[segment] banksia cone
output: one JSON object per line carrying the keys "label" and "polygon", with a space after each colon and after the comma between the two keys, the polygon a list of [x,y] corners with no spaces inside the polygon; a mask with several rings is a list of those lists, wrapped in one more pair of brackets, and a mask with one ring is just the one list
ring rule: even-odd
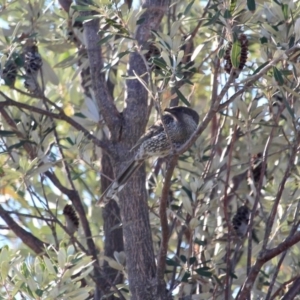
{"label": "banksia cone", "polygon": [[[240,58],[240,63],[238,67],[238,70],[241,71],[244,67],[247,61],[248,55],[248,40],[246,35],[242,34],[241,33],[238,39],[238,40],[240,43],[241,49]],[[231,53],[232,46],[232,42],[229,42],[227,45],[224,57],[225,63],[225,64],[224,68],[227,73],[230,74],[232,68]],[[239,73],[235,72],[234,76],[238,76],[238,74]]]}
{"label": "banksia cone", "polygon": [[23,53],[24,55],[24,66],[26,74],[26,79],[24,83],[25,88],[29,90],[29,91],[33,93],[37,91],[39,87],[38,84],[37,80],[38,72],[42,66],[43,63],[40,55],[38,52],[38,48],[34,43],[34,42],[28,40],[25,48]]}
{"label": "banksia cone", "polygon": [[79,224],[79,219],[72,205],[67,204],[64,208],[63,211],[66,221],[66,226],[70,234],[72,235],[78,230]]}
{"label": "banksia cone", "polygon": [[229,42],[227,45],[224,57],[225,63],[224,70],[225,68],[226,73],[230,74],[232,68],[231,57],[230,57],[232,46],[232,42]]}
{"label": "banksia cone", "polygon": [[27,74],[33,74],[39,71],[43,63],[40,54],[38,53],[38,49],[36,45],[34,45],[30,47],[26,47],[26,49],[24,55],[24,67]]}
{"label": "banksia cone", "polygon": [[246,35],[242,34],[239,36],[239,40],[241,45],[241,50],[240,61],[239,70],[242,70],[244,67],[247,61],[248,55],[248,40]]}
{"label": "banksia cone", "polygon": [[248,207],[244,205],[240,207],[239,207],[237,211],[232,220],[232,224],[234,229],[238,236],[243,236],[246,234],[248,227],[250,211]]}
{"label": "banksia cone", "polygon": [[1,76],[4,81],[6,85],[10,86],[14,86],[15,80],[16,80],[17,72],[17,67],[14,61],[10,60],[8,61],[7,61],[4,68],[2,72],[2,76]]}

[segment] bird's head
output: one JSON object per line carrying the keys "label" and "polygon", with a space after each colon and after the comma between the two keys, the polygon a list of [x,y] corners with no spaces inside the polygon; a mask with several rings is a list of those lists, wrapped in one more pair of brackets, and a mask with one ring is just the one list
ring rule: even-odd
{"label": "bird's head", "polygon": [[166,108],[165,111],[168,112],[173,115],[177,118],[180,119],[180,115],[181,116],[184,114],[190,116],[197,125],[199,122],[199,117],[198,113],[194,110],[188,107],[180,106],[174,106],[176,107]]}

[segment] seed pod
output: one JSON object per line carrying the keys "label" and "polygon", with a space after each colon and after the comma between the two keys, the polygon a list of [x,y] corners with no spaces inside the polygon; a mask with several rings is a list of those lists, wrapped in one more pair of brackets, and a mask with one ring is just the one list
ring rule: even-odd
{"label": "seed pod", "polygon": [[[244,68],[247,61],[248,55],[248,40],[246,35],[244,34],[240,34],[240,37],[239,35],[238,40],[240,44],[241,49],[240,52],[238,70],[240,71]],[[232,49],[232,42],[229,42],[227,45],[226,50],[224,56],[225,63],[224,68],[227,73],[230,74],[232,67],[231,53]],[[234,74],[237,78],[239,74],[239,72],[236,72]]]}
{"label": "seed pod", "polygon": [[26,75],[34,74],[38,72],[42,66],[43,63],[40,54],[38,53],[38,49],[36,45],[34,45],[30,47],[26,47],[24,53],[24,66],[26,73]]}
{"label": "seed pod", "polygon": [[232,67],[231,56],[232,42],[229,42],[227,45],[224,57],[225,63],[225,64],[224,68],[227,73],[230,74]]}
{"label": "seed pod", "polygon": [[12,60],[8,60],[10,61],[7,61],[4,68],[2,72],[2,76],[1,76],[4,81],[6,85],[10,86],[14,86],[17,74],[17,67],[14,61]]}
{"label": "seed pod", "polygon": [[64,208],[63,211],[66,221],[66,226],[70,234],[72,235],[78,230],[79,224],[79,219],[72,205],[67,204]]}
{"label": "seed pod", "polygon": [[236,231],[237,235],[242,237],[243,236],[246,234],[248,227],[250,211],[248,207],[246,205],[242,205],[244,206],[239,207],[237,211],[232,220],[232,224],[235,231]]}
{"label": "seed pod", "polygon": [[239,36],[239,40],[241,45],[241,50],[240,61],[239,70],[242,70],[244,67],[247,61],[248,55],[248,40],[246,35],[242,34]]}
{"label": "seed pod", "polygon": [[24,64],[24,66],[26,78],[24,85],[27,90],[32,93],[36,93],[39,89],[38,78],[38,72],[41,68],[43,63],[40,55],[38,52],[38,48],[35,43],[35,42],[29,39],[26,42],[23,52]]}

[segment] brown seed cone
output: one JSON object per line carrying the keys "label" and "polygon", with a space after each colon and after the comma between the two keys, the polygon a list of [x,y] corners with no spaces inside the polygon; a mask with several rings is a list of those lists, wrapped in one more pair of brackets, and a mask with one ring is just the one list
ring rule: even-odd
{"label": "brown seed cone", "polygon": [[79,219],[73,206],[68,204],[64,207],[63,211],[66,221],[66,226],[70,233],[70,234],[74,234],[78,229],[79,225]]}
{"label": "brown seed cone", "polygon": [[[240,43],[241,47],[240,62],[238,69],[241,71],[245,66],[247,61],[248,55],[248,40],[246,35],[241,33],[238,39]],[[224,68],[227,73],[230,74],[232,68],[231,55],[232,44],[230,41],[227,45],[226,50],[224,56],[225,63]]]}
{"label": "brown seed cone", "polygon": [[237,211],[232,220],[232,224],[235,231],[236,231],[237,235],[242,236],[246,234],[248,227],[250,211],[248,207],[246,205],[242,205],[244,206],[239,207]]}

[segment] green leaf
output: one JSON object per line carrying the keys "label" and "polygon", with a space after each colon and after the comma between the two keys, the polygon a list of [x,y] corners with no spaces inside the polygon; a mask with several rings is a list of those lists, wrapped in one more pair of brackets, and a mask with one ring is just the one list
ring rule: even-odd
{"label": "green leaf", "polygon": [[265,37],[264,37],[260,38],[260,40],[261,44],[265,44],[268,43],[268,39]]}
{"label": "green leaf", "polygon": [[236,7],[237,1],[238,0],[231,0],[230,3],[230,13],[232,14],[234,11]]}
{"label": "green leaf", "polygon": [[198,274],[202,276],[211,278],[213,274],[211,273],[213,272],[207,271],[211,269],[207,267],[201,267],[203,268],[199,268],[195,270],[197,274]]}
{"label": "green leaf", "polygon": [[184,13],[183,13],[185,16],[189,14],[191,9],[193,5],[195,0],[194,0],[190,2],[185,9]]}
{"label": "green leaf", "polygon": [[116,56],[120,58],[121,58],[128,54],[130,54],[131,51],[127,51],[129,50],[122,52],[121,52]]}
{"label": "green leaf", "polygon": [[189,272],[185,272],[184,276],[182,277],[181,282],[188,282],[188,278],[190,278],[191,274]]}
{"label": "green leaf", "polygon": [[8,278],[7,277],[9,270],[9,261],[3,261],[1,264],[1,274],[2,282],[6,282],[4,281]]}
{"label": "green leaf", "polygon": [[267,65],[270,63],[268,61],[266,62],[261,65],[254,71],[252,75],[255,75],[257,73]]}
{"label": "green leaf", "polygon": [[247,0],[247,6],[250,12],[255,12],[256,8],[256,5],[255,0]]}
{"label": "green leaf", "polygon": [[188,196],[189,197],[191,201],[193,201],[192,192],[188,189],[186,187],[182,186],[182,188]]}
{"label": "green leaf", "polygon": [[29,143],[34,144],[33,142],[29,141],[21,141],[21,142],[14,144],[8,147],[7,150],[8,151],[15,149],[18,149],[22,147],[25,143]]}
{"label": "green leaf", "polygon": [[35,290],[35,294],[40,297],[42,297],[42,296],[44,292],[44,291],[40,289],[36,289],[38,290]]}
{"label": "green leaf", "polygon": [[171,266],[179,266],[181,265],[174,260],[169,258],[167,258],[166,261],[166,265]]}
{"label": "green leaf", "polygon": [[280,70],[281,74],[284,76],[288,76],[293,74],[294,73],[290,70],[286,69],[282,70]]}
{"label": "green leaf", "polygon": [[224,18],[227,19],[231,19],[232,17],[231,12],[229,10],[225,10],[224,14]]}
{"label": "green leaf", "polygon": [[106,43],[114,36],[110,34],[100,40],[98,43],[98,45],[101,45]]}
{"label": "green leaf", "polygon": [[161,68],[162,69],[166,69],[167,65],[163,59],[161,58],[152,57],[150,61],[154,63],[153,64]]}
{"label": "green leaf", "polygon": [[288,20],[290,16],[289,12],[289,8],[288,4],[282,4],[282,9],[283,15],[285,20]]}
{"label": "green leaf", "polygon": [[221,13],[220,9],[207,23],[203,24],[203,26],[209,26],[216,23],[219,18],[219,17]]}
{"label": "green leaf", "polygon": [[241,47],[240,42],[241,41],[237,40],[232,44],[231,54],[231,58],[232,66],[236,69],[238,69],[240,64]]}
{"label": "green leaf", "polygon": [[221,47],[218,52],[218,54],[217,54],[219,59],[222,59],[224,57],[226,50],[226,48],[225,47]]}
{"label": "green leaf", "polygon": [[175,91],[181,101],[189,107],[190,105],[189,101],[187,100],[183,94],[182,94],[178,88],[175,88]]}
{"label": "green leaf", "polygon": [[64,248],[61,248],[59,251],[57,256],[59,265],[62,270],[64,270],[66,262],[66,253]]}
{"label": "green leaf", "polygon": [[194,241],[194,243],[199,244],[197,245],[203,246],[207,245],[207,242],[204,240],[205,241],[199,240],[197,237]]}
{"label": "green leaf", "polygon": [[195,49],[193,52],[192,56],[191,57],[191,61],[194,61],[197,56],[200,52],[204,46],[204,44],[199,44]]}
{"label": "green leaf", "polygon": [[278,85],[281,86],[284,84],[284,79],[280,71],[279,71],[274,65],[273,70],[274,77]]}
{"label": "green leaf", "polygon": [[[285,93],[281,93],[282,99],[282,101],[285,105],[288,111],[292,118],[293,120],[295,117],[295,115],[293,110],[286,98],[284,94]],[[288,87],[285,86],[285,88],[286,90],[291,92],[292,90]]]}
{"label": "green leaf", "polygon": [[180,258],[183,263],[186,263],[187,261],[187,260],[186,256],[182,255],[180,255]]}
{"label": "green leaf", "polygon": [[90,11],[92,10],[91,6],[87,5],[73,5],[70,7],[77,11]]}
{"label": "green leaf", "polygon": [[44,255],[43,261],[44,259],[45,266],[47,270],[50,274],[56,275],[56,271],[53,266],[53,264],[49,258],[45,256]]}
{"label": "green leaf", "polygon": [[189,265],[191,265],[195,263],[197,259],[195,258],[197,257],[192,256],[194,257],[190,257],[189,260]]}
{"label": "green leaf", "polygon": [[141,18],[136,21],[136,25],[141,25],[143,22],[144,24],[145,18]]}
{"label": "green leaf", "polygon": [[2,130],[0,130],[0,135],[1,137],[14,136],[16,133],[12,131]]}
{"label": "green leaf", "polygon": [[88,21],[96,19],[98,19],[102,16],[100,15],[91,15],[87,16],[80,16],[75,19],[75,22],[81,22]]}

